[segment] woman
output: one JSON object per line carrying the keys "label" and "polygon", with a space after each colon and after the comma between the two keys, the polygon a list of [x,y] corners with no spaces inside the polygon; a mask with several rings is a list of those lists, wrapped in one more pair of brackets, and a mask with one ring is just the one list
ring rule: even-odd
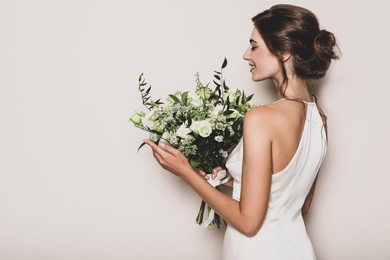
{"label": "woman", "polygon": [[[250,40],[250,45],[243,58],[249,63],[253,81],[271,79],[275,86],[278,99],[275,103],[254,108],[247,113],[244,119],[243,138],[230,155],[226,165],[228,172],[233,178],[233,198],[228,197],[207,183],[203,171],[200,176],[189,164],[187,158],[177,150],[165,144],[157,146],[149,140],[144,140],[152,149],[155,157],[163,168],[182,178],[186,182],[219,214],[229,223],[226,231],[223,250],[223,259],[315,259],[315,254],[306,230],[302,216],[308,211],[313,197],[317,175],[327,147],[326,126],[326,117],[308,90],[308,84],[324,76],[332,60],[338,58],[334,50],[337,46],[333,34],[325,30],[320,30],[315,14],[303,8],[290,5],[276,5],[252,18],[254,27]],[[213,172],[213,179],[221,168],[217,167]]]}

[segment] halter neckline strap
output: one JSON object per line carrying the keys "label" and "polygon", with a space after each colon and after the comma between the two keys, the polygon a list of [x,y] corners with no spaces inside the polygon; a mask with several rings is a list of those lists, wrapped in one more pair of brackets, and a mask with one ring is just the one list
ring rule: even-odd
{"label": "halter neckline strap", "polygon": [[287,100],[295,101],[300,102],[302,102],[309,105],[314,105],[317,103],[313,102],[309,102],[304,100],[298,99],[294,99],[282,98],[278,100],[272,103],[275,104],[282,101]]}

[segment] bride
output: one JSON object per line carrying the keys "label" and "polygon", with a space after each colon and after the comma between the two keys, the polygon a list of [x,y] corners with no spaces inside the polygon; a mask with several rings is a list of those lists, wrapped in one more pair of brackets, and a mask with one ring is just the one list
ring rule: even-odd
{"label": "bride", "polygon": [[[249,47],[242,57],[248,62],[253,81],[272,80],[276,90],[277,98],[276,102],[251,109],[244,117],[243,138],[231,153],[226,164],[227,170],[233,181],[226,183],[233,186],[233,194],[232,198],[215,189],[206,181],[209,177],[191,167],[186,157],[177,150],[163,143],[158,146],[148,139],[144,141],[150,146],[157,161],[166,170],[180,177],[198,193],[204,201],[228,222],[222,254],[223,259],[316,259],[312,245],[306,231],[302,216],[308,211],[313,197],[317,175],[327,149],[326,116],[316,102],[316,98],[308,91],[308,84],[325,76],[332,59],[337,59],[335,38],[332,33],[320,28],[316,16],[310,11],[301,7],[290,5],[275,5],[252,18],[254,26],[249,42]],[[222,167],[216,167],[213,171],[212,178],[216,177]]]}

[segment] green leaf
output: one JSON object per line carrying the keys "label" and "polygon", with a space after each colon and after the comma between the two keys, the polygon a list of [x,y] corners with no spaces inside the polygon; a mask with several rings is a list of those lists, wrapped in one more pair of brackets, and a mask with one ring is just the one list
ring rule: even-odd
{"label": "green leaf", "polygon": [[253,98],[254,94],[252,94],[246,98],[246,100],[247,102],[251,100]]}
{"label": "green leaf", "polygon": [[139,150],[147,143],[144,142],[138,147],[137,152],[139,152]]}
{"label": "green leaf", "polygon": [[221,68],[224,69],[227,65],[227,60],[225,56],[225,58]]}
{"label": "green leaf", "polygon": [[143,73],[141,73],[138,79],[139,82],[141,82],[143,75]]}
{"label": "green leaf", "polygon": [[181,104],[184,105],[188,104],[187,103],[188,97],[188,92],[186,91],[187,92],[183,92],[181,95],[182,100]]}
{"label": "green leaf", "polygon": [[190,161],[190,165],[194,168],[197,168],[199,166],[200,162],[195,161],[191,159]]}
{"label": "green leaf", "polygon": [[175,95],[169,94],[169,98],[170,96],[175,102],[176,103],[180,103],[180,101]]}

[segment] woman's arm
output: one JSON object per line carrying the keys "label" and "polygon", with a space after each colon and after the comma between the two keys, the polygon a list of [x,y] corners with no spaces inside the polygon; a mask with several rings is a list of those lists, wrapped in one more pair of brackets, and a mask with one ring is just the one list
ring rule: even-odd
{"label": "woman's arm", "polygon": [[155,157],[162,167],[167,170],[180,177],[198,193],[200,197],[228,222],[246,236],[253,236],[257,233],[261,226],[265,217],[268,205],[269,196],[272,174],[271,138],[272,134],[267,108],[263,107],[258,107],[248,112],[244,120],[244,131],[243,135],[244,147],[244,153],[241,196],[240,202],[239,202],[220,192],[207,183],[204,178],[200,175],[190,166],[186,157],[177,150],[167,145],[158,146],[148,140],[144,140],[152,149]]}

